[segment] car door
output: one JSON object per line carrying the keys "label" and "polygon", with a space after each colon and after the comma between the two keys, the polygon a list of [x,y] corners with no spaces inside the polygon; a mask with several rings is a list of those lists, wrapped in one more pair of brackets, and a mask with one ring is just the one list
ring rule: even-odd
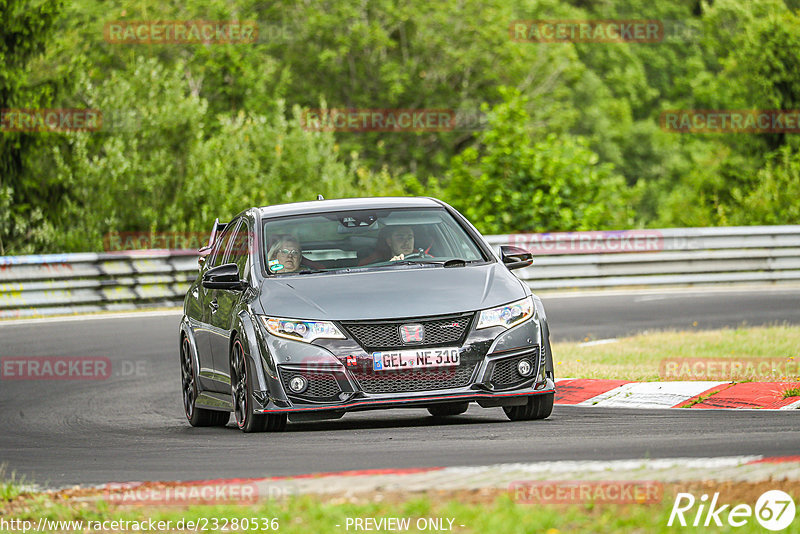
{"label": "car door", "polygon": [[[212,341],[216,338],[215,327],[212,322],[216,314],[217,303],[216,298],[216,290],[204,288],[201,283],[198,289],[200,293],[199,298],[201,309],[201,324],[195,331],[198,350],[198,358],[200,366],[199,375],[202,388],[216,391],[220,389],[219,383],[224,381],[217,374],[213,360]],[[226,252],[231,242],[236,226],[236,220],[228,225],[216,242],[202,270],[200,276],[210,269],[223,264]]]}
{"label": "car door", "polygon": [[[229,344],[238,304],[243,295],[241,290],[213,290],[212,305],[210,318],[211,330],[210,339],[211,349],[215,372],[215,385],[220,392],[230,392]],[[247,221],[243,220],[232,235],[230,243],[221,264],[233,263],[237,265],[240,279],[248,279],[248,263],[250,258],[249,227]]]}

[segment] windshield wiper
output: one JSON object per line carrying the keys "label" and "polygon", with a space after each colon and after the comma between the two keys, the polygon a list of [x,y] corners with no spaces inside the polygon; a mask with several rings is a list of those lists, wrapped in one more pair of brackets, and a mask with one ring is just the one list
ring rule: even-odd
{"label": "windshield wiper", "polygon": [[440,265],[446,268],[457,267],[461,267],[474,262],[474,260],[469,261],[457,258],[446,260],[398,260],[381,267],[389,267],[399,265]]}
{"label": "windshield wiper", "polygon": [[380,268],[396,266],[400,265],[404,266],[411,265],[428,265],[439,264],[443,262],[427,261],[405,260],[397,260],[378,267]]}
{"label": "windshield wiper", "polygon": [[414,262],[416,263],[442,265],[446,268],[455,267],[460,267],[473,262],[473,260],[468,261],[458,258],[454,258],[447,260],[425,260]]}

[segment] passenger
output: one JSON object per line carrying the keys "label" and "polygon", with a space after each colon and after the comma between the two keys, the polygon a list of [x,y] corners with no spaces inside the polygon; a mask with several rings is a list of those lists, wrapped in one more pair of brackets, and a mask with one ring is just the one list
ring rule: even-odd
{"label": "passenger", "polygon": [[418,252],[414,249],[415,239],[414,232],[411,226],[404,225],[402,226],[386,226],[382,228],[378,235],[376,248],[373,253],[359,261],[359,266],[367,265],[371,263],[402,260],[407,255]]}
{"label": "passenger", "polygon": [[297,238],[290,236],[281,236],[270,248],[267,255],[269,270],[275,274],[279,274],[295,272],[299,270],[302,262],[302,249]]}

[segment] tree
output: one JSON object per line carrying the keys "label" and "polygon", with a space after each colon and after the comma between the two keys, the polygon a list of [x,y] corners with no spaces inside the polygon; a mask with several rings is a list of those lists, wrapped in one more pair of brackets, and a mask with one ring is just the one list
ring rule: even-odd
{"label": "tree", "polygon": [[[32,2],[25,0],[0,0],[0,19],[2,23],[2,36],[0,46],[0,110],[19,108],[38,108],[45,107],[52,103],[60,80],[48,78],[45,73],[31,68],[36,59],[41,55],[52,38],[54,25],[63,7],[63,0],[48,2]],[[34,250],[45,237],[47,230],[37,226],[42,220],[47,201],[52,201],[52,196],[40,190],[41,185],[30,172],[31,154],[43,142],[42,135],[34,132],[0,131],[0,229],[0,256],[6,250]]]}
{"label": "tree", "polygon": [[477,224],[482,231],[488,233],[584,230],[625,226],[630,224],[630,213],[627,204],[627,192],[623,178],[614,173],[612,165],[599,163],[599,157],[589,149],[585,140],[574,136],[549,134],[537,138],[531,130],[524,97],[514,90],[505,91],[505,101],[491,110],[488,129],[480,135],[478,147],[470,147],[454,158],[446,191],[447,199]]}

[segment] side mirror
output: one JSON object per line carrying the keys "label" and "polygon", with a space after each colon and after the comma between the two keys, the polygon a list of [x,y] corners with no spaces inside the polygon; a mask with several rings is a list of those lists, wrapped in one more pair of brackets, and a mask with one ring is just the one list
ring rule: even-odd
{"label": "side mirror", "polygon": [[247,288],[247,282],[239,278],[238,268],[235,263],[231,263],[211,268],[203,274],[202,281],[203,287],[210,289],[241,290]]}
{"label": "side mirror", "polygon": [[503,245],[500,247],[501,259],[504,265],[510,270],[531,266],[533,262],[533,255],[525,249],[519,247],[507,245]]}

